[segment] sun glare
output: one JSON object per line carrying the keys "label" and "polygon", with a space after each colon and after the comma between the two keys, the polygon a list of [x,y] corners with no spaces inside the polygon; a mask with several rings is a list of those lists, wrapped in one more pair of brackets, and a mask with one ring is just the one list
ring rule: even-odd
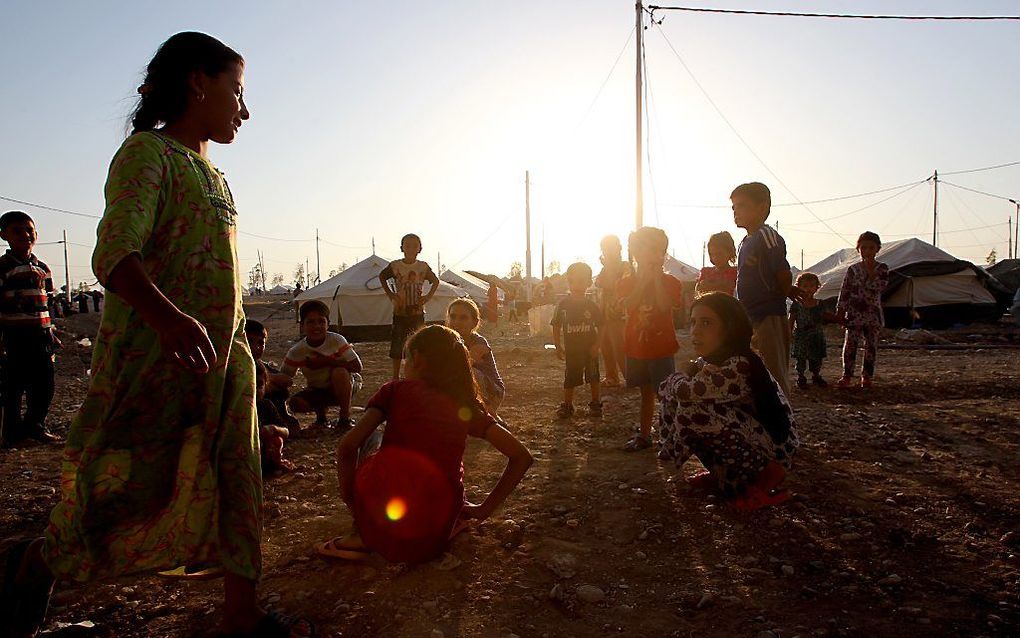
{"label": "sun glare", "polygon": [[393,522],[399,521],[405,516],[407,509],[405,501],[397,497],[390,499],[386,506],[386,515],[389,520]]}

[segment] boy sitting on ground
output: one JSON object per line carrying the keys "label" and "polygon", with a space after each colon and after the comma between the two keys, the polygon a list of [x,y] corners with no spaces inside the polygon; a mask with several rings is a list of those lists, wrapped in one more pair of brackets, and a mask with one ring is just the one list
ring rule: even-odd
{"label": "boy sitting on ground", "polygon": [[328,407],[339,406],[339,414],[336,424],[337,429],[344,431],[351,426],[350,411],[352,397],[361,387],[362,362],[352,347],[343,336],[328,330],[328,307],[321,302],[313,300],[302,304],[298,312],[304,337],[288,351],[280,373],[270,378],[270,384],[289,386],[299,369],[305,377],[308,387],[292,396],[289,402],[290,409],[297,413],[316,412],[316,425],[327,426],[326,414]]}

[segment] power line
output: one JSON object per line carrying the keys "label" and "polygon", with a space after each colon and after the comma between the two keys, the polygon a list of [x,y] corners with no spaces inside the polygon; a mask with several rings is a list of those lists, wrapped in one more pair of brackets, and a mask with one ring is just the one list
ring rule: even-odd
{"label": "power line", "polygon": [[[898,197],[910,191],[927,182],[926,180],[912,184],[904,189],[898,191],[891,195],[869,204],[858,208],[851,211],[823,219],[829,221],[849,216],[874,207]],[[807,222],[801,222],[787,223],[786,226],[797,226],[814,224],[818,222],[809,221]]]}
{"label": "power line", "polygon": [[506,223],[515,213],[513,210],[504,217],[504,218],[493,230],[465,255],[459,260],[450,266],[448,268],[455,268],[469,257],[492,238]]}
{"label": "power line", "polygon": [[1005,196],[998,195],[975,189],[963,186],[943,180],[938,180],[943,184],[974,193],[979,194],[1013,203],[1016,203],[1016,199]]}
{"label": "power line", "polygon": [[1020,161],[1006,163],[979,168],[947,172],[943,172],[942,175],[956,175],[963,174],[986,171],[1009,167],[1020,165]]}
{"label": "power line", "polygon": [[620,60],[627,49],[637,27],[632,27],[629,33],[626,41],[615,60],[609,72],[601,84],[596,94],[589,105],[583,117],[579,120],[575,131],[586,121],[608,82],[612,76]]}
{"label": "power line", "polygon": [[647,8],[653,12],[657,10],[725,14],[789,17],[848,19],[886,20],[906,20],[981,21],[1020,20],[1020,16],[944,16],[922,15],[892,15],[858,14],[818,13],[786,12],[753,10],[719,9],[676,6],[658,6],[652,5]]}
{"label": "power line", "polygon": [[64,209],[44,205],[0,195],[0,200],[49,211],[54,212],[95,219],[100,219],[101,217],[97,215],[90,214]]}
{"label": "power line", "polygon": [[804,202],[800,200],[778,175],[774,172],[754,150],[725,115],[698,80],[664,32],[659,24],[655,23],[660,34],[698,88],[716,112],[745,147],[766,170],[795,200],[817,220],[835,235],[845,242],[850,243],[849,239],[836,231],[813,212]]}
{"label": "power line", "polygon": [[[848,195],[838,196],[814,200],[807,200],[800,202],[771,203],[772,208],[782,207],[799,206],[805,204],[814,204],[827,203],[857,198],[894,191],[919,185],[928,182],[931,178],[926,179],[875,190]],[[682,204],[664,203],[661,205],[672,207],[682,208],[729,209],[730,205],[714,204]]]}

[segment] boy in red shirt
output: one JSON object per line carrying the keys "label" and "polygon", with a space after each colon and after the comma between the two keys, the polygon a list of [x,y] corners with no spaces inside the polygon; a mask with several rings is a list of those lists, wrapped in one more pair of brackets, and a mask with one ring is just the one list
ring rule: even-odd
{"label": "boy in red shirt", "polygon": [[643,227],[630,234],[628,251],[637,264],[635,272],[620,281],[618,291],[620,302],[627,313],[624,337],[624,350],[626,357],[626,386],[640,388],[641,395],[640,418],[640,431],[625,444],[624,451],[636,451],[651,447],[651,428],[658,385],[675,371],[674,354],[679,349],[672,317],[672,309],[682,306],[682,283],[664,271],[663,267],[668,246],[668,237],[662,229],[651,227]]}

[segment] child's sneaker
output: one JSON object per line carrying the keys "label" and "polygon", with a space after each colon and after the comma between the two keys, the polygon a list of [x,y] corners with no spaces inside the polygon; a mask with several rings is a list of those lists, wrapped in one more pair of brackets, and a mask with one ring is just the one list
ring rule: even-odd
{"label": "child's sneaker", "polygon": [[560,404],[556,411],[556,416],[561,419],[565,419],[568,418],[574,414],[574,409],[573,405],[565,402]]}
{"label": "child's sneaker", "polygon": [[797,387],[800,389],[807,389],[808,385],[807,380],[805,376],[799,373],[797,380]]}
{"label": "child's sneaker", "polygon": [[602,405],[602,401],[593,401],[588,404],[589,411],[589,415],[595,417],[601,417],[603,413]]}
{"label": "child's sneaker", "polygon": [[837,387],[842,388],[847,388],[853,386],[853,378],[846,376],[842,376],[837,382]]}
{"label": "child's sneaker", "polygon": [[817,386],[824,388],[829,385],[820,375],[814,374],[812,379],[812,383]]}

